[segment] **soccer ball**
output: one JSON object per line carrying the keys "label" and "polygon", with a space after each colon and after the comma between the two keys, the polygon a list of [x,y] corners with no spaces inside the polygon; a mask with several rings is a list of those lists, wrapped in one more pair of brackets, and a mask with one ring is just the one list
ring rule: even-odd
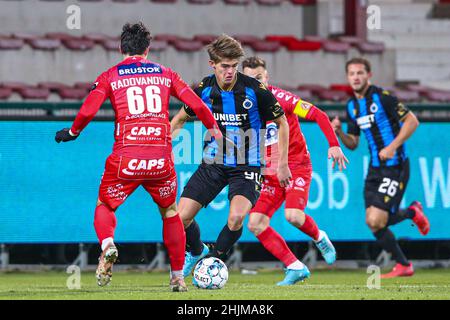
{"label": "soccer ball", "polygon": [[223,288],[226,283],[228,279],[228,271],[227,267],[223,261],[217,258],[213,257],[209,257],[200,260],[196,265],[194,270],[193,277],[193,284],[197,287],[203,289],[219,289]]}

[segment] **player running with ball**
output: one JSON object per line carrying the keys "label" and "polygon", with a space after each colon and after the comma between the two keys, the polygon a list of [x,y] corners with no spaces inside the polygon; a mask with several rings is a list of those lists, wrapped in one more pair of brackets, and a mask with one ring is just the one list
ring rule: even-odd
{"label": "player running with ball", "polygon": [[169,255],[171,270],[170,284],[172,291],[187,291],[182,272],[186,239],[183,224],[176,208],[177,180],[173,161],[171,132],[169,118],[169,99],[171,95],[188,104],[198,117],[216,138],[221,138],[221,134],[209,109],[181,78],[177,73],[168,68],[147,59],[151,38],[150,33],[142,23],[123,25],[120,48],[123,55],[123,61],[101,74],[98,78],[76,117],[71,129],[67,128],[57,132],[55,138],[57,142],[75,140],[93,118],[105,100],[109,98],[115,112],[115,141],[112,154],[107,159],[100,187],[94,221],[95,228],[102,250],[96,274],[98,285],[103,286],[110,282],[112,275],[112,268],[118,257],[118,251],[114,243],[114,233],[116,225],[115,211],[139,186],[143,186],[158,206],[163,222],[163,239]]}
{"label": "player running with ball", "polygon": [[292,176],[290,184],[286,187],[281,186],[277,180],[275,169],[279,158],[277,149],[278,133],[277,125],[272,122],[267,124],[266,155],[267,159],[261,195],[255,206],[251,211],[248,227],[268,251],[285,264],[286,268],[286,275],[284,280],[277,284],[281,286],[290,285],[309,277],[310,273],[307,267],[299,261],[289,248],[284,240],[270,225],[270,219],[285,200],[285,217],[289,223],[311,237],[328,264],[333,264],[336,258],[336,251],[326,233],[319,229],[313,218],[304,212],[307,203],[312,174],[311,160],[304,137],[300,129],[298,117],[315,121],[319,126],[329,142],[328,158],[333,158],[333,169],[337,162],[340,170],[347,167],[344,162],[348,162],[342,151],[327,115],[318,108],[289,92],[268,84],[269,78],[265,61],[257,57],[249,57],[242,64],[244,74],[256,78],[269,88],[283,108],[289,124],[289,148],[288,161]]}

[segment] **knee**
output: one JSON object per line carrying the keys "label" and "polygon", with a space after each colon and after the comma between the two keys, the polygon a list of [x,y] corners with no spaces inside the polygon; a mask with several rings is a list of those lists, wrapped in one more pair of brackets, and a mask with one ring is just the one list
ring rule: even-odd
{"label": "knee", "polygon": [[385,227],[385,223],[383,223],[382,219],[381,219],[378,217],[369,215],[369,216],[366,217],[366,223],[371,230],[373,231],[377,231]]}
{"label": "knee", "polygon": [[233,231],[240,229],[242,227],[245,216],[235,213],[230,213],[229,217],[228,218],[228,227]]}
{"label": "knee", "polygon": [[257,236],[263,232],[267,227],[268,225],[262,221],[255,221],[251,219],[250,218],[248,225],[248,229],[256,236]]}
{"label": "knee", "polygon": [[291,224],[295,226],[301,227],[304,224],[305,220],[305,215],[303,211],[299,210],[286,210],[285,215],[287,221]]}

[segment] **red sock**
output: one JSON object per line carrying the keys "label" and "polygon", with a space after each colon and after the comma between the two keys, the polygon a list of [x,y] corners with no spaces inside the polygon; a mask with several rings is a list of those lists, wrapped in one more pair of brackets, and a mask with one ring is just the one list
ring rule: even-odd
{"label": "red sock", "polygon": [[317,225],[313,218],[305,214],[305,221],[304,223],[299,229],[306,234],[312,238],[312,239],[317,241],[319,237],[319,230]]}
{"label": "red sock", "polygon": [[172,217],[163,219],[163,238],[165,247],[168,251],[171,268],[171,271],[182,271],[185,260],[185,256],[186,236],[183,224],[179,215],[178,214]]}
{"label": "red sock", "polygon": [[285,241],[273,228],[269,226],[269,227],[257,236],[258,239],[269,252],[274,256],[285,264],[285,266],[288,266],[297,260],[297,259],[287,245]]}
{"label": "red sock", "polygon": [[97,206],[95,211],[94,224],[95,230],[101,246],[103,240],[110,237],[114,239],[114,234],[115,228],[117,223],[114,211],[106,205],[102,204]]}

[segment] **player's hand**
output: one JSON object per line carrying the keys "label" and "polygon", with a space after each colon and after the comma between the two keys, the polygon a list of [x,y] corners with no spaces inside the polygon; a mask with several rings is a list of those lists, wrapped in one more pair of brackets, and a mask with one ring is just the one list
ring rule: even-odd
{"label": "player's hand", "polygon": [[347,159],[339,146],[333,146],[335,147],[330,147],[328,151],[328,159],[333,159],[332,166],[333,170],[334,169],[337,162],[338,166],[338,167],[341,172],[342,170],[343,169],[341,168],[346,169],[346,162],[349,163],[349,160]]}
{"label": "player's hand", "polygon": [[277,177],[280,183],[280,186],[283,187],[288,187],[290,184],[290,180],[292,179],[292,175],[288,165],[280,165],[279,167],[278,165]]}
{"label": "player's hand", "polygon": [[338,133],[342,130],[342,126],[341,122],[337,116],[335,116],[331,122],[332,127],[334,131]]}
{"label": "player's hand", "polygon": [[72,135],[69,128],[65,128],[61,130],[56,132],[55,139],[55,140],[57,143],[70,141],[74,140],[79,136],[77,135]]}
{"label": "player's hand", "polygon": [[380,160],[384,161],[390,159],[392,159],[395,155],[396,149],[393,148],[389,146],[388,146],[384,148],[379,152],[379,156]]}

